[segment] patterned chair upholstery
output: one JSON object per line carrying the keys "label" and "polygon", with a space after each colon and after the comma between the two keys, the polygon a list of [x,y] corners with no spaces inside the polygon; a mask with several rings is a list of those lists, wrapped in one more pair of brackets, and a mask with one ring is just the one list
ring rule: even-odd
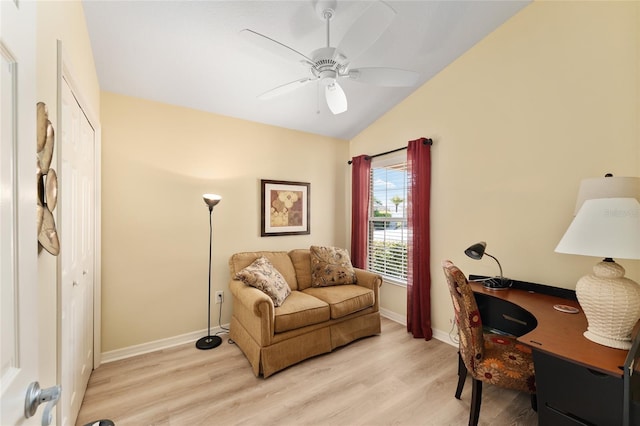
{"label": "patterned chair upholstery", "polygon": [[458,372],[459,378],[455,397],[459,400],[468,372],[472,378],[472,398],[469,421],[469,425],[477,425],[480,411],[482,387],[483,381],[494,385],[526,392],[531,394],[532,409],[536,410],[537,404],[535,394],[535,376],[531,349],[527,346],[517,342],[515,338],[507,336],[483,332],[481,316],[473,292],[464,274],[449,260],[441,262],[449,288],[454,308],[459,334],[459,361]]}

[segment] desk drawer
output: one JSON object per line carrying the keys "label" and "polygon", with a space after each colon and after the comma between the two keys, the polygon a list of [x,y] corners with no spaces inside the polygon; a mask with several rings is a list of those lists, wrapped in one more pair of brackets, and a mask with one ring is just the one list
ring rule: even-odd
{"label": "desk drawer", "polygon": [[594,425],[622,425],[623,399],[623,382],[622,377],[616,377],[600,373],[570,362],[562,360],[539,351],[533,352],[538,402],[539,425],[554,425],[558,424],[577,425],[581,424]]}
{"label": "desk drawer", "polygon": [[521,336],[533,330],[537,325],[537,320],[532,314],[514,303],[491,296],[479,293],[475,293],[475,297],[482,320],[483,325],[514,336]]}

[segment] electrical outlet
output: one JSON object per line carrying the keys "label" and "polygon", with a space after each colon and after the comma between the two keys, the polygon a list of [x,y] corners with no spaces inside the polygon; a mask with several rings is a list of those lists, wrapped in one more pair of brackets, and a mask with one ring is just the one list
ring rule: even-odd
{"label": "electrical outlet", "polygon": [[215,296],[215,304],[219,304],[224,302],[224,292],[222,291],[216,291]]}

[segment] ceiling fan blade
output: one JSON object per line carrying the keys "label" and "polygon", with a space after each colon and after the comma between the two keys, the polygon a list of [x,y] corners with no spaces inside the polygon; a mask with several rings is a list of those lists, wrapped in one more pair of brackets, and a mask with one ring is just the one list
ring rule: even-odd
{"label": "ceiling fan blade", "polygon": [[258,96],[258,99],[265,100],[273,98],[295,90],[304,86],[308,83],[317,79],[310,78],[306,77],[301,79],[290,82],[274,88]]}
{"label": "ceiling fan blade", "polygon": [[379,38],[389,26],[397,13],[388,5],[380,1],[376,1],[368,8],[364,12],[349,29],[336,49],[345,55],[351,61],[372,46]]}
{"label": "ceiling fan blade", "polygon": [[407,70],[381,67],[369,67],[349,70],[348,78],[358,82],[371,84],[379,86],[390,87],[408,87],[416,85],[418,83],[419,75],[417,72]]}
{"label": "ceiling fan blade", "polygon": [[333,82],[335,83],[330,84],[325,87],[325,95],[327,104],[332,113],[336,115],[345,112],[347,109],[347,99],[345,94],[343,90],[337,82]]}
{"label": "ceiling fan blade", "polygon": [[244,29],[239,33],[242,37],[256,45],[288,60],[309,65],[313,65],[314,63],[310,58],[294,49],[279,42],[271,38],[256,32],[249,29]]}

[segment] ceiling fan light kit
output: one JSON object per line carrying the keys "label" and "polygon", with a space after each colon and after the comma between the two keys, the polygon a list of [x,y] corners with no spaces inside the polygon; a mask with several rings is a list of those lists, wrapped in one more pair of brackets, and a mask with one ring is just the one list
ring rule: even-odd
{"label": "ceiling fan light kit", "polygon": [[325,90],[325,95],[327,103],[329,108],[333,114],[339,114],[346,111],[348,106],[347,101],[346,95],[341,87],[335,81],[331,84],[326,85]]}
{"label": "ceiling fan light kit", "polygon": [[294,62],[306,65],[309,70],[309,76],[278,86],[261,94],[257,98],[265,100],[291,92],[314,81],[324,86],[327,106],[334,115],[347,111],[347,96],[338,81],[343,78],[367,84],[389,87],[412,87],[418,82],[419,74],[413,71],[392,68],[378,67],[350,69],[351,61],[374,44],[390,25],[396,13],[391,7],[380,1],[373,2],[349,29],[337,47],[331,47],[330,32],[330,21],[334,17],[337,6],[337,0],[320,0],[315,3],[315,11],[326,24],[326,46],[314,50],[309,57],[286,45],[250,29],[245,29],[240,32],[242,36],[260,47]]}

